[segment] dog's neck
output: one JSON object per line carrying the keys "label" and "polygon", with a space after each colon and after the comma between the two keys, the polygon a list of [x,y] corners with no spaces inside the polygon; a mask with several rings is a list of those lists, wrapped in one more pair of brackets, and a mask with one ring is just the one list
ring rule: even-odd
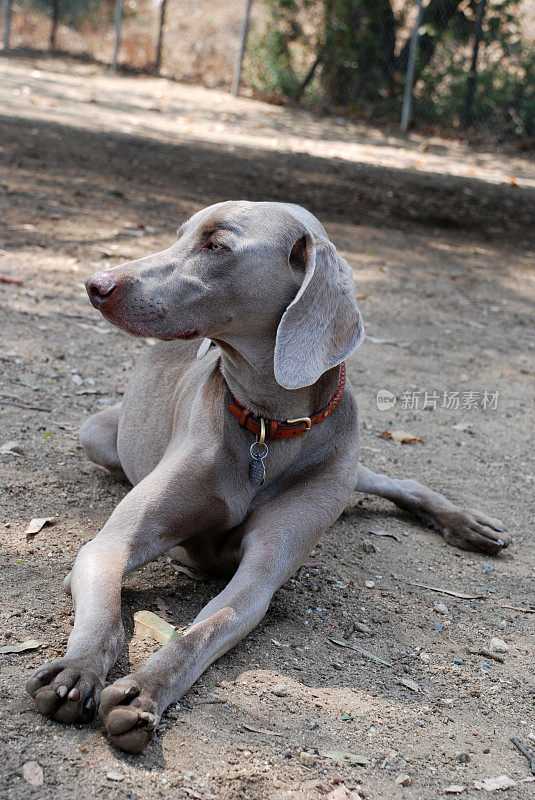
{"label": "dog's neck", "polygon": [[229,341],[213,340],[221,350],[221,372],[233,396],[256,415],[266,418],[284,420],[310,416],[327,405],[336,391],[339,381],[339,367],[334,368],[323,374],[314,385],[294,390],[285,389],[277,383],[274,373],[274,340],[264,339],[259,335],[252,344],[249,340],[245,347],[237,340]]}

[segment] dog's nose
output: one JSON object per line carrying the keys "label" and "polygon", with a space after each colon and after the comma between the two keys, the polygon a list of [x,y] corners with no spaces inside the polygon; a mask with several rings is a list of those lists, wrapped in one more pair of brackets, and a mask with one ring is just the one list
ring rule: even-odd
{"label": "dog's nose", "polygon": [[86,288],[91,302],[97,308],[103,305],[103,303],[109,299],[118,286],[118,280],[108,273],[104,272],[98,272],[91,276],[85,283]]}

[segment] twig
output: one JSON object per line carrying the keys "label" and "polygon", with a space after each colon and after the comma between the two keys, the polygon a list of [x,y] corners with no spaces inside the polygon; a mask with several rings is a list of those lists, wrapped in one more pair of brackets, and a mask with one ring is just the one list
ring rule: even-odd
{"label": "twig", "polygon": [[200,700],[194,703],[194,706],[204,705],[211,704],[223,704],[229,701],[225,700],[227,699],[218,698],[214,698],[212,699],[208,699]]}
{"label": "twig", "polygon": [[504,658],[485,649],[478,650],[469,650],[469,653],[473,655],[477,655],[488,658],[502,664],[504,663]]}
{"label": "twig", "polygon": [[33,410],[51,413],[52,409],[47,408],[43,407],[24,404],[18,403],[14,401],[6,400],[0,400],[0,405],[10,405],[28,410]]}
{"label": "twig", "polygon": [[471,595],[437,587],[430,586],[419,583],[409,582],[410,585],[436,592],[467,600],[485,599],[485,595]]}
{"label": "twig", "polygon": [[385,666],[389,667],[393,667],[392,663],[385,660],[374,654],[369,651],[359,647],[327,636],[328,641],[340,647],[350,649]]}
{"label": "twig", "polygon": [[525,613],[535,613],[535,608],[517,607],[518,606],[506,605],[501,605],[501,608],[509,609]]}
{"label": "twig", "polygon": [[529,763],[532,774],[535,775],[535,755],[528,750],[516,737],[512,737],[511,741],[521,754],[525,756]]}

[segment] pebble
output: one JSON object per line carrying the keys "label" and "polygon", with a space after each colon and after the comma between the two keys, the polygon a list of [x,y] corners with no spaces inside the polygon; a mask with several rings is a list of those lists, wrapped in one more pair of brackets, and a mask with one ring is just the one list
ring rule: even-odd
{"label": "pebble", "polygon": [[457,758],[458,763],[467,763],[471,761],[469,754],[465,753],[460,753]]}
{"label": "pebble", "polygon": [[373,553],[377,552],[376,546],[375,545],[372,541],[368,539],[364,539],[362,542],[362,548],[365,553]]}
{"label": "pebble", "polygon": [[399,773],[395,779],[395,783],[402,786],[409,786],[411,783],[411,779],[409,775],[407,774]]}
{"label": "pebble", "polygon": [[434,610],[438,613],[441,614],[446,615],[450,612],[448,608],[444,603],[440,602],[435,602],[433,606]]}
{"label": "pebble", "polygon": [[116,772],[109,772],[106,774],[106,778],[111,781],[118,782],[120,782],[124,780],[124,775],[120,773]]}
{"label": "pebble", "polygon": [[499,628],[501,629],[505,629],[507,626],[507,621],[505,620],[501,620],[499,623]]}
{"label": "pebble", "polygon": [[286,685],[281,683],[276,685],[272,688],[272,693],[277,696],[279,697],[283,697],[287,696],[288,692]]}
{"label": "pebble", "polygon": [[442,707],[451,708],[452,708],[454,704],[454,700],[451,698],[440,698],[439,703]]}
{"label": "pebble", "polygon": [[363,623],[357,622],[355,623],[354,624],[354,630],[363,633],[370,633],[371,630],[370,627]]}
{"label": "pebble", "polygon": [[493,637],[490,642],[490,649],[492,652],[503,653],[509,653],[509,645],[502,639],[498,637]]}
{"label": "pebble", "polygon": [[460,665],[464,663],[462,658],[454,658],[453,661],[454,664]]}
{"label": "pebble", "polygon": [[306,751],[302,751],[299,756],[300,761],[303,765],[308,766],[313,766],[317,760],[315,755]]}
{"label": "pebble", "polygon": [[375,584],[375,582],[371,580],[368,580],[364,582],[365,587],[368,588],[374,588]]}

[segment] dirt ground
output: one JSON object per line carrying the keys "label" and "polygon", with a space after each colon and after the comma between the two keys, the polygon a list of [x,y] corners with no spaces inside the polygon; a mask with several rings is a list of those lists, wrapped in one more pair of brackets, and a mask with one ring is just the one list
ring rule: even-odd
{"label": "dirt ground", "polygon": [[[464,787],[461,797],[493,796],[473,783],[506,774],[516,784],[503,793],[508,799],[534,797],[528,762],[509,741],[515,735],[535,751],[533,604],[535,557],[533,533],[533,445],[535,170],[527,156],[508,157],[456,143],[367,129],[159,80],[109,76],[98,69],[64,61],[3,59],[0,86],[1,217],[0,272],[23,279],[21,285],[1,283],[0,445],[16,440],[21,455],[1,454],[2,586],[0,646],[36,638],[40,650],[0,656],[1,728],[0,794],[5,798],[187,798],[237,800],[340,798],[435,800],[452,784]],[[357,495],[302,570],[278,592],[264,621],[243,642],[208,670],[181,702],[167,710],[158,734],[141,757],[113,750],[97,727],[63,727],[38,716],[22,687],[36,665],[63,653],[72,620],[71,603],[60,586],[82,543],[94,535],[129,487],[86,461],[77,443],[77,429],[89,414],[119,400],[134,360],[150,343],[132,339],[106,324],[90,307],[82,283],[91,272],[171,245],[177,225],[199,207],[227,198],[294,200],[317,214],[352,267],[369,338],[347,365],[359,395],[362,421],[362,461],[373,469],[420,479],[459,502],[504,519],[515,543],[498,559],[452,549],[440,537],[381,500]],[[168,605],[177,625],[187,624],[218,589],[217,583],[193,581],[164,557],[127,579],[122,604],[129,632],[132,611]],[[112,680],[141,664],[152,646],[134,638],[111,674]],[[23,777],[22,765],[33,760],[42,766],[44,785],[32,788]],[[379,434],[405,428],[426,442],[400,446]],[[30,518],[52,516],[57,520],[27,542],[24,532]],[[501,662],[476,652],[489,649],[493,636],[507,642]],[[370,760],[365,766],[337,762],[331,751],[347,751]],[[397,404],[380,412],[375,397],[380,388],[395,393]],[[443,392],[460,392],[460,409],[443,408]],[[437,408],[421,408],[424,392],[438,394]],[[481,598],[463,599],[423,587],[436,587]],[[386,665],[330,639],[370,651]],[[419,400],[420,408],[405,408],[407,393]],[[288,690],[282,698],[271,691],[282,682]]]}

